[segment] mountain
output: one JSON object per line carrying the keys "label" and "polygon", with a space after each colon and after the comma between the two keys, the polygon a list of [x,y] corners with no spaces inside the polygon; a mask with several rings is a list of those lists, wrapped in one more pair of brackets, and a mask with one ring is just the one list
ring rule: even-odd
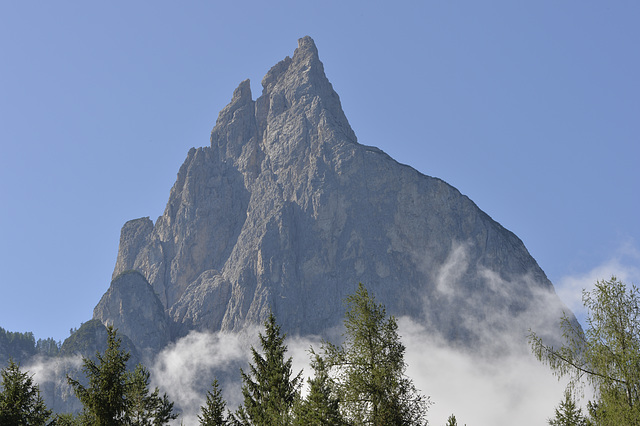
{"label": "mountain", "polygon": [[190,331],[238,331],[263,321],[271,309],[287,334],[323,334],[343,321],[344,306],[342,300],[363,282],[392,315],[410,317],[452,342],[467,346],[503,335],[515,336],[524,342],[527,329],[552,330],[565,308],[555,294],[552,284],[518,237],[501,226],[451,185],[398,163],[379,149],[359,143],[341,107],[340,99],[326,76],[313,39],[303,37],[292,57],[287,57],[270,69],[262,81],[262,94],[254,101],[248,79],[242,82],[234,92],[230,103],[221,111],[211,134],[210,146],[190,150],[179,171],[163,215],[154,223],[148,218],[135,219],[123,225],[112,284],[95,309],[93,319],[115,325],[137,345],[140,353],[150,356]]}

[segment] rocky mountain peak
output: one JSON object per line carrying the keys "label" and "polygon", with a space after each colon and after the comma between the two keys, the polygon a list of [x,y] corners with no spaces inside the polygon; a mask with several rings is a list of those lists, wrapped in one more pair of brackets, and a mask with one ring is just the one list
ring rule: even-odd
{"label": "rocky mountain peak", "polygon": [[310,36],[304,36],[298,40],[298,47],[294,53],[294,61],[297,57],[302,58],[307,58],[310,60],[318,60],[318,51],[314,41]]}
{"label": "rocky mountain peak", "polygon": [[[293,59],[288,56],[270,69],[262,80],[263,94],[271,92],[275,82],[293,66],[293,74],[299,74],[294,71],[306,70],[312,71],[311,76],[321,81],[326,79],[322,64],[320,61],[317,48],[312,38],[308,36],[306,36],[298,40],[298,47],[294,52]],[[288,84],[293,87],[296,84]]]}
{"label": "rocky mountain peak", "polygon": [[[93,314],[104,323],[122,323],[122,330],[135,316],[122,299],[149,299],[142,322],[168,324],[150,333],[130,325],[129,334],[146,337],[145,348],[156,351],[162,339],[174,339],[193,330],[238,330],[262,322],[271,310],[287,332],[320,334],[342,322],[343,299],[362,281],[393,315],[406,315],[423,323],[450,340],[472,342],[489,329],[494,333],[514,332],[520,339],[529,327],[539,330],[556,323],[564,308],[545,275],[518,238],[488,216],[458,190],[443,182],[398,163],[378,149],[359,144],[341,107],[340,99],[326,76],[313,39],[303,37],[292,57],[286,57],[265,74],[261,97],[252,101],[249,80],[241,82],[229,103],[220,113],[211,134],[210,146],[190,150],[173,186],[164,214],[153,224],[148,218],[129,222],[123,227],[112,286]],[[138,271],[140,275],[120,273],[130,270]],[[538,312],[543,302],[544,314]]]}

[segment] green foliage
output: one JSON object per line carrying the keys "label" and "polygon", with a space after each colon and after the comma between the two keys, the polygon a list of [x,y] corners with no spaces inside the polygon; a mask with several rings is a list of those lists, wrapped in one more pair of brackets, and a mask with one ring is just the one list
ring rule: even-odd
{"label": "green foliage", "polygon": [[60,348],[60,343],[55,341],[53,338],[41,339],[36,340],[32,332],[9,332],[0,326],[0,366],[7,365],[9,358],[19,363],[25,363],[32,357],[38,355],[50,357],[57,356]]}
{"label": "green foliage", "polygon": [[549,425],[554,426],[587,426],[587,420],[583,415],[581,410],[577,405],[573,397],[570,389],[565,390],[564,398],[555,410],[555,416],[548,421]]}
{"label": "green foliage", "polygon": [[97,362],[85,357],[83,370],[88,380],[88,385],[84,386],[80,382],[69,377],[67,379],[84,408],[81,418],[82,423],[99,426],[124,425],[162,425],[178,417],[173,412],[173,403],[169,401],[166,394],[160,398],[158,387],[149,395],[149,373],[141,364],[131,373],[127,373],[126,364],[130,357],[129,353],[120,349],[121,341],[116,335],[116,330],[108,326],[107,348],[102,355],[99,351],[96,355]]}
{"label": "green foliage", "polygon": [[95,336],[104,334],[104,325],[98,319],[93,319],[82,324],[80,328],[73,330],[72,328],[73,333],[65,340],[60,349],[60,355],[65,356],[71,356],[77,354],[91,353],[97,350],[101,352],[107,349],[103,340],[96,345]]}
{"label": "green foliage", "polygon": [[167,395],[159,396],[159,389],[156,387],[152,393],[149,393],[149,379],[150,375],[148,371],[142,364],[138,364],[135,370],[127,376],[126,405],[126,417],[128,425],[139,426],[163,425],[176,418],[177,414],[173,413],[173,402],[169,401]]}
{"label": "green foliage", "polygon": [[48,357],[53,357],[58,356],[60,351],[61,343],[52,338],[45,339],[38,339],[35,346],[37,354]]}
{"label": "green foliage", "polygon": [[72,414],[67,413],[65,414],[60,414],[56,415],[55,421],[50,425],[55,426],[82,426],[81,418]]}
{"label": "green foliage", "polygon": [[[458,426],[458,423],[456,418],[454,414],[452,414],[448,417],[446,425],[444,426]],[[466,426],[466,424],[464,425]]]}
{"label": "green foliage", "polygon": [[242,391],[244,398],[244,404],[238,409],[233,420],[240,424],[274,426],[289,425],[292,421],[294,403],[299,397],[299,390],[301,383],[301,372],[296,376],[291,378],[292,357],[285,361],[285,355],[287,348],[284,344],[285,336],[280,334],[280,328],[276,323],[273,312],[265,322],[265,335],[259,335],[263,356],[255,348],[251,348],[253,361],[248,374],[241,370],[243,384]]}
{"label": "green foliage", "polygon": [[45,425],[52,412],[47,409],[40,394],[38,385],[34,383],[32,377],[25,372],[21,372],[18,364],[11,359],[8,366],[0,372],[2,379],[0,397],[0,425]]}
{"label": "green foliage", "polygon": [[[84,357],[93,355],[97,352],[105,352],[107,348],[108,336],[107,327],[99,320],[93,319],[86,322],[82,323],[81,327],[74,332],[71,336],[66,339],[60,347],[59,356],[75,356],[80,355]],[[136,366],[140,359],[134,343],[124,334],[119,336],[120,346],[124,351],[130,354],[129,363]]]}
{"label": "green foliage", "polygon": [[329,376],[327,368],[324,359],[312,351],[313,358],[312,365],[315,373],[314,377],[309,379],[309,392],[305,399],[296,404],[294,425],[299,426],[316,426],[331,425],[338,426],[347,424],[342,417],[339,407],[339,400],[332,389],[333,385],[332,380]]}
{"label": "green foliage", "polygon": [[32,332],[20,333],[22,332],[10,332],[1,327],[0,328],[0,362],[3,363],[10,358],[18,362],[25,361],[37,353],[35,345],[36,345],[35,339]]}
{"label": "green foliage", "polygon": [[334,388],[339,399],[343,416],[351,423],[361,425],[420,425],[426,423],[426,416],[430,400],[420,395],[410,379],[405,376],[404,347],[397,332],[397,323],[394,317],[387,318],[385,308],[374,300],[363,285],[359,284],[357,291],[346,299],[348,309],[345,315],[345,343],[339,347],[326,342],[323,346],[327,365],[334,375]]}
{"label": "green foliage", "polygon": [[85,418],[97,426],[107,426],[123,424],[127,405],[126,399],[127,383],[126,363],[130,357],[129,353],[120,350],[121,340],[116,337],[116,331],[110,326],[108,330],[107,348],[104,353],[96,353],[97,362],[85,357],[83,370],[89,380],[87,388],[78,381],[68,377],[68,382],[72,387],[76,395],[83,405]]}
{"label": "green foliage", "polygon": [[640,311],[638,307],[640,293],[637,287],[628,288],[614,276],[609,280],[598,281],[593,291],[583,291],[583,302],[588,311],[587,322],[587,330],[583,333],[579,325],[573,323],[565,316],[561,323],[566,343],[558,349],[545,345],[535,333],[530,333],[530,342],[533,352],[539,360],[549,365],[555,375],[571,377],[570,385],[577,386],[583,378],[592,386],[597,400],[590,403],[590,414],[595,425],[640,425]]}
{"label": "green foliage", "polygon": [[207,397],[205,405],[201,407],[202,414],[198,416],[199,424],[203,426],[224,426],[229,424],[225,418],[226,404],[222,396],[221,390],[216,378],[212,384],[212,390],[207,392]]}

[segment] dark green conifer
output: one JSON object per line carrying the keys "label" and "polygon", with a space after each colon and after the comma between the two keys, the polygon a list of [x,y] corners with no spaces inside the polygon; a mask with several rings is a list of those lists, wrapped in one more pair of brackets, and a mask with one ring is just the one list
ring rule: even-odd
{"label": "dark green conifer", "polygon": [[212,382],[212,390],[207,392],[207,397],[205,405],[201,407],[202,414],[198,416],[200,426],[225,426],[229,424],[225,416],[226,408],[226,403],[223,398],[221,390],[217,379]]}
{"label": "dark green conifer", "polygon": [[577,405],[571,393],[570,389],[565,390],[564,398],[555,410],[555,418],[549,419],[548,424],[552,426],[585,426],[588,424],[582,413],[582,410]]}
{"label": "dark green conifer", "polygon": [[455,416],[453,414],[448,417],[447,422],[445,426],[458,426],[457,420]]}
{"label": "dark green conifer", "polygon": [[309,392],[305,399],[299,402],[296,407],[294,425],[299,426],[321,426],[328,425],[339,426],[347,424],[342,417],[339,408],[339,401],[332,390],[332,382],[327,370],[325,362],[322,357],[312,352],[313,359],[312,364],[315,373],[315,377],[308,379],[309,387]]}
{"label": "dark green conifer", "polygon": [[255,348],[251,348],[253,361],[248,374],[241,370],[243,384],[242,391],[244,398],[244,403],[236,413],[234,421],[244,424],[259,426],[283,426],[291,424],[293,406],[299,395],[299,390],[301,383],[301,372],[292,379],[292,358],[284,359],[287,348],[284,343],[285,335],[280,335],[280,328],[276,323],[275,316],[271,313],[265,323],[265,335],[259,335],[263,355],[259,353]]}
{"label": "dark green conifer", "polygon": [[120,349],[121,339],[117,338],[115,329],[111,325],[108,329],[107,348],[102,355],[99,351],[96,355],[97,362],[85,357],[83,370],[88,380],[88,386],[82,385],[79,381],[68,377],[68,382],[83,405],[83,411],[80,417],[81,423],[100,426],[139,425],[157,426],[166,424],[171,420],[177,418],[177,414],[173,414],[173,404],[165,394],[160,398],[158,387],[149,395],[149,373],[141,364],[131,373],[127,373],[126,364],[130,357],[129,353]]}
{"label": "dark green conifer", "polygon": [[116,330],[111,326],[107,328],[108,333],[107,348],[103,354],[96,353],[97,362],[85,357],[83,370],[87,377],[89,383],[86,387],[76,380],[69,377],[67,379],[84,408],[83,415],[87,422],[91,422],[97,426],[115,426],[123,424],[127,406],[126,398],[127,390],[127,380],[126,363],[130,357],[129,353],[120,349],[121,339],[116,337]]}
{"label": "dark green conifer", "polygon": [[126,416],[128,424],[132,426],[163,425],[176,418],[177,414],[173,413],[173,402],[170,402],[166,394],[160,397],[158,388],[156,387],[153,392],[149,393],[149,383],[150,373],[142,364],[138,364],[134,372],[130,374],[127,380],[128,385],[126,398],[127,402],[127,411]]}
{"label": "dark green conifer", "polygon": [[20,371],[20,366],[10,359],[9,365],[0,372],[2,380],[0,384],[0,425],[45,425],[52,413],[46,406],[40,394],[38,385],[34,383],[32,377],[26,372]]}

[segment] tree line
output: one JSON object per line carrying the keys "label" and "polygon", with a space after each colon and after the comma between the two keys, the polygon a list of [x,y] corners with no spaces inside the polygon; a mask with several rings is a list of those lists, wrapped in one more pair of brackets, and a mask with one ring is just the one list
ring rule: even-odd
{"label": "tree line", "polygon": [[[215,379],[198,416],[200,425],[422,425],[427,423],[426,416],[430,401],[418,391],[405,373],[404,347],[398,334],[396,318],[387,316],[383,305],[377,303],[361,283],[356,292],[346,299],[345,338],[342,346],[324,342],[317,352],[310,350],[314,375],[308,381],[309,392],[303,396],[301,391],[303,385],[302,372],[292,372],[292,357],[286,358],[286,335],[282,333],[272,312],[264,323],[264,333],[259,334],[260,349],[251,347],[252,360],[247,370],[241,369],[243,403],[233,412],[227,408],[219,383]],[[67,376],[68,382],[84,407],[79,415],[64,414],[53,416],[40,396],[37,383],[12,360],[2,372],[2,390],[0,394],[0,424],[57,425],[164,425],[178,417],[169,398],[157,389],[149,390],[149,371],[141,363],[131,373],[125,368],[131,354],[121,349],[121,341],[115,329],[108,327],[107,349],[103,353],[97,352],[95,360],[83,358],[84,381]]]}
{"label": "tree line", "polygon": [[32,332],[9,332],[0,326],[0,362],[3,363],[10,358],[18,362],[27,360],[32,357],[39,355],[46,356],[57,356],[60,351],[61,343],[52,338],[40,339],[36,340]]}
{"label": "tree line", "polygon": [[[271,313],[264,324],[264,333],[259,334],[260,349],[251,348],[251,361],[247,370],[240,369],[243,403],[233,411],[228,408],[218,381],[214,380],[198,417],[200,425],[426,425],[430,400],[419,392],[405,373],[404,347],[399,338],[396,318],[387,316],[383,305],[377,303],[361,283],[356,292],[346,299],[344,344],[337,345],[324,341],[318,350],[310,349],[313,376],[308,379],[308,391],[302,395],[302,372],[292,372],[292,357],[286,358],[285,336]],[[586,331],[566,316],[561,321],[566,344],[558,348],[546,345],[533,331],[529,337],[534,355],[560,377],[568,376],[570,381],[564,396],[548,424],[563,426],[578,426],[640,425],[640,292],[636,286],[628,287],[614,277],[609,280],[597,282],[593,291],[583,291],[583,302],[588,311]],[[131,373],[125,368],[130,355],[121,349],[116,330],[109,328],[107,349],[94,360],[84,359],[85,384],[68,376],[68,381],[84,407],[79,415],[52,415],[45,405],[32,378],[13,361],[3,370],[0,391],[0,425],[163,425],[179,417],[166,394],[149,388],[149,373],[141,364]],[[586,413],[578,406],[581,386],[590,386],[595,394],[593,400],[588,401]],[[451,414],[445,426],[457,426],[457,419]]]}

